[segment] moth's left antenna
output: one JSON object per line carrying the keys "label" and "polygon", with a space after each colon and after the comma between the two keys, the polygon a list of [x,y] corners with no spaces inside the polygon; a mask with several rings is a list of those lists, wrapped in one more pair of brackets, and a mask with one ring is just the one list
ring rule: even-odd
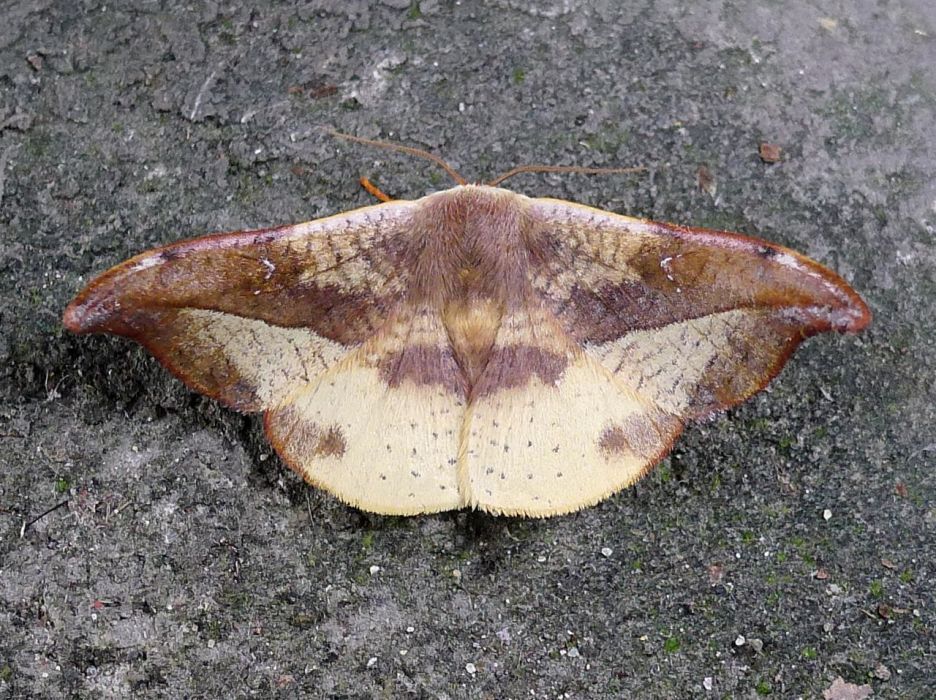
{"label": "moth's left antenna", "polygon": [[467,185],[467,180],[463,177],[451,166],[441,158],[427,151],[391,142],[369,139],[355,136],[336,131],[331,131],[331,135],[346,140],[383,149],[392,150],[428,160],[441,167],[459,185]]}

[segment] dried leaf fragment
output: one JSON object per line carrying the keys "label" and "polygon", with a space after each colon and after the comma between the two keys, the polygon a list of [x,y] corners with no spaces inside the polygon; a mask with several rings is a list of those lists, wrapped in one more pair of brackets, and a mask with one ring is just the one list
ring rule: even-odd
{"label": "dried leaf fragment", "polygon": [[705,165],[700,165],[697,171],[697,183],[700,190],[712,197],[714,197],[717,191],[717,181],[711,170]]}
{"label": "dried leaf fragment", "polygon": [[872,695],[873,691],[870,685],[858,685],[847,682],[841,677],[837,677],[832,683],[823,693],[824,700],[864,700]]}
{"label": "dried leaf fragment", "polygon": [[781,147],[776,144],[764,142],[759,145],[759,157],[766,163],[775,163],[781,161]]}

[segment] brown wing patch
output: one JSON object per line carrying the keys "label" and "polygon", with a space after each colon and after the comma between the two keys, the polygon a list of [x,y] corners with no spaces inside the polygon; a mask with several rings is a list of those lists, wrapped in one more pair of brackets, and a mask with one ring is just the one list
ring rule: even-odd
{"label": "brown wing patch", "polygon": [[325,426],[305,420],[294,404],[288,404],[279,411],[279,419],[283,424],[288,425],[289,437],[291,442],[301,445],[306,456],[313,458],[342,458],[347,450],[347,443],[341,427],[336,424]]}
{"label": "brown wing patch", "polygon": [[[680,227],[628,218],[556,200],[534,200],[530,244],[538,252],[531,268],[531,283],[541,293],[544,304],[555,313],[562,327],[620,380],[666,412],[684,418],[698,418],[736,404],[763,388],[779,371],[796,346],[806,337],[829,330],[856,332],[868,324],[871,314],[858,296],[838,275],[789,249],[736,234]],[[573,268],[575,275],[556,275],[558,268]]]}
{"label": "brown wing patch", "polygon": [[834,330],[854,332],[866,326],[870,318],[868,309],[853,290],[834,273],[815,262],[786,248],[736,234],[688,228],[629,218],[557,200],[533,200],[529,244],[536,252],[531,270],[531,282],[573,338],[584,343],[604,343],[636,330],[652,329],[690,319],[740,308],[800,309],[802,325],[810,333]]}
{"label": "brown wing patch", "polygon": [[256,411],[275,406],[338,361],[352,347],[372,336],[402,299],[407,286],[408,268],[403,240],[411,220],[412,203],[396,202],[293,226],[212,236],[178,243],[139,255],[104,273],[85,288],[66,309],[63,323],[74,332],[106,332],[127,336],[141,343],[186,384],[239,410]]}
{"label": "brown wing patch", "polygon": [[618,422],[608,424],[599,436],[598,443],[599,450],[610,460],[617,455],[629,452],[646,460],[649,468],[663,458],[668,451],[674,435],[682,430],[676,418],[662,411],[648,408],[642,412],[629,414]]}

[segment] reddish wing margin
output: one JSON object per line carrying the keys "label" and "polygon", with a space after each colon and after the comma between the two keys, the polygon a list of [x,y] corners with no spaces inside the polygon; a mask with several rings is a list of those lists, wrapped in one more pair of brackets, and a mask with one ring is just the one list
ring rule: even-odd
{"label": "reddish wing margin", "polygon": [[408,283],[404,240],[412,212],[412,202],[396,201],[292,226],[210,236],[173,244],[141,254],[105,272],[87,286],[65,310],[63,321],[68,329],[78,333],[101,332],[123,335],[141,343],[186,384],[239,410],[254,411],[274,405],[299,383],[307,382],[375,332],[402,297]]}
{"label": "reddish wing margin", "polygon": [[854,290],[834,272],[789,249],[739,234],[681,227],[629,218],[557,200],[535,200],[531,208],[534,222],[531,244],[536,260],[533,283],[569,333],[620,380],[679,418],[700,418],[741,402],[764,387],[777,374],[797,345],[809,336],[826,331],[857,333],[870,322],[870,310]]}

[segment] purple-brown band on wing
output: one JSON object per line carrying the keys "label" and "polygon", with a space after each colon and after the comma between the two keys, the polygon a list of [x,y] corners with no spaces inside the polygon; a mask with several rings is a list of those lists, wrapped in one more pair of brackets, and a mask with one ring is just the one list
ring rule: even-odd
{"label": "purple-brown band on wing", "polygon": [[466,398],[468,393],[468,385],[463,373],[455,360],[451,347],[441,347],[421,345],[411,345],[397,352],[391,353],[380,358],[378,368],[382,380],[391,388],[399,387],[405,380],[417,385],[436,385],[461,398]]}
{"label": "purple-brown band on wing", "polygon": [[[584,257],[599,270],[604,266],[609,274],[574,277],[565,285],[547,290],[543,296],[573,337],[581,343],[603,343],[635,330],[646,329],[738,308],[797,309],[803,331],[807,335],[830,330],[855,333],[869,324],[871,312],[857,294],[836,273],[789,249],[738,234],[631,220],[572,206],[563,211],[564,220],[548,219],[554,212],[546,208],[547,220],[537,219],[530,237],[534,251],[534,279],[555,279],[562,270],[582,265]],[[613,265],[596,257],[595,249],[607,240],[618,240],[623,245],[638,245],[621,256],[614,251],[602,251],[615,260]],[[592,250],[586,250],[580,241],[583,236],[596,242]],[[620,271],[631,276],[621,280]]]}
{"label": "purple-brown band on wing", "polygon": [[476,400],[497,392],[524,386],[534,377],[544,384],[553,385],[560,379],[569,362],[569,357],[536,347],[521,345],[494,346],[489,355],[486,366],[472,389],[472,399]]}
{"label": "purple-brown band on wing", "polygon": [[[367,223],[305,237],[295,233],[303,225],[209,236],[156,249],[126,261],[99,276],[82,291],[65,311],[64,324],[74,332],[107,332],[121,334],[127,320],[121,317],[143,310],[190,308],[218,311],[289,328],[304,327],[327,339],[346,345],[358,343],[371,336],[391,308],[404,296],[406,284],[406,245],[401,235],[405,230],[405,222],[384,223],[381,237],[373,236],[375,223]],[[352,273],[342,274],[351,263],[355,266]]]}

